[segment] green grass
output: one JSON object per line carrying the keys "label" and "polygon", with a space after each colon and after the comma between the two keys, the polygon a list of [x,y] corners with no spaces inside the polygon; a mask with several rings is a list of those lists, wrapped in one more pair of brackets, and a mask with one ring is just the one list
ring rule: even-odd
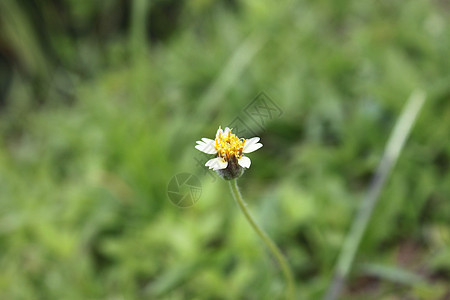
{"label": "green grass", "polygon": [[[410,93],[417,88],[427,91],[428,98],[378,203],[356,258],[343,299],[443,299],[450,283],[450,202],[450,140],[450,59],[450,31],[445,3],[424,1],[386,1],[368,2],[350,1],[236,2],[236,7],[209,1],[193,1],[180,4],[179,26],[165,40],[146,42],[139,0],[130,14],[133,28],[115,29],[103,36],[90,29],[77,40],[69,40],[58,27],[46,28],[63,64],[58,69],[50,60],[42,67],[46,52],[35,44],[36,33],[25,17],[17,17],[24,39],[13,39],[9,27],[1,28],[2,39],[23,61],[24,67],[40,78],[46,88],[39,89],[30,78],[16,70],[0,120],[0,299],[201,299],[275,299],[282,294],[284,283],[279,267],[244,221],[230,194],[226,182],[206,176],[193,158],[205,159],[194,148],[196,139],[212,137],[220,124],[223,128],[239,115],[260,136],[264,147],[251,155],[252,166],[240,180],[241,191],[253,215],[285,253],[295,274],[298,296],[302,299],[320,299],[326,291],[343,241],[382,154],[386,141]],[[199,202],[190,209],[179,209],[168,200],[166,188],[171,178],[179,172],[197,173],[204,187]],[[263,90],[284,112],[260,129],[242,110]],[[91,28],[82,21],[106,18],[103,8],[73,5],[69,11],[76,28]],[[26,16],[22,9],[4,2],[0,8],[14,16]],[[46,4],[41,10],[52,13],[52,5]]]}

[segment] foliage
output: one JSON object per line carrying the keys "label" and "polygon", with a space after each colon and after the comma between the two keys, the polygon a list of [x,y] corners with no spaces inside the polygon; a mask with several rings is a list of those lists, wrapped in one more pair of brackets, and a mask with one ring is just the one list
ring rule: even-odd
{"label": "foliage", "polygon": [[[264,147],[252,156],[252,166],[240,181],[242,192],[257,220],[275,239],[292,264],[301,299],[320,299],[326,289],[343,239],[382,153],[385,142],[408,96],[416,88],[424,89],[429,97],[381,198],[357,256],[345,299],[414,297],[420,299],[443,299],[450,283],[450,203],[450,142],[450,78],[448,6],[442,1],[285,1],[272,3],[261,1],[156,1],[151,5],[144,1],[110,1],[105,7],[85,1],[34,1],[37,11],[24,1],[0,1],[0,52],[9,69],[3,69],[5,103],[0,109],[0,249],[0,299],[74,299],[273,299],[280,295],[284,284],[278,268],[236,209],[225,182],[203,175],[194,158],[202,158],[193,147],[197,138],[213,135],[218,125],[226,126],[238,115],[260,136]],[[193,208],[179,209],[169,202],[166,192],[167,184],[176,173],[195,172],[202,181],[202,196]],[[244,109],[260,91],[265,91],[284,113],[261,127],[245,115]]]}

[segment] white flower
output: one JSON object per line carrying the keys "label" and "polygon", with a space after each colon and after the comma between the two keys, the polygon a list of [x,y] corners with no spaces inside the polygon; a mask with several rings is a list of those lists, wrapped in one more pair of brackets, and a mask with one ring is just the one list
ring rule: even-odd
{"label": "white flower", "polygon": [[196,142],[197,144],[195,148],[207,154],[215,154],[216,158],[211,159],[206,162],[205,166],[216,171],[219,170],[228,169],[232,173],[230,178],[234,178],[240,176],[240,175],[235,176],[236,171],[238,174],[241,168],[249,168],[251,164],[251,160],[243,153],[250,153],[257,150],[263,146],[259,141],[260,137],[255,137],[248,139],[239,139],[236,135],[231,133],[231,129],[227,127],[223,130],[219,127],[218,131],[217,131],[215,140],[204,138]]}

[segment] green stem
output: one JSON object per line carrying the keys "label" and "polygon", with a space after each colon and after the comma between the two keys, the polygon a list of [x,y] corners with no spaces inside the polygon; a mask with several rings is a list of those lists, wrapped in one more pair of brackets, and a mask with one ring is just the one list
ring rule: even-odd
{"label": "green stem", "polygon": [[278,247],[276,245],[264,231],[256,223],[248,210],[240,192],[236,181],[238,180],[234,179],[229,181],[230,188],[233,196],[237,203],[247,220],[258,235],[263,241],[267,246],[280,265],[283,273],[287,282],[287,299],[295,299],[295,288],[293,276],[289,266],[285,258]]}

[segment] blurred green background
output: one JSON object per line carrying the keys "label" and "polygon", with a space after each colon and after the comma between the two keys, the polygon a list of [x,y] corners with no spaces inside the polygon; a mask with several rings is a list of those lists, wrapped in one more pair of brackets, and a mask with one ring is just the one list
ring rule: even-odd
{"label": "blurred green background", "polygon": [[[0,299],[279,299],[284,283],[280,270],[239,212],[223,179],[214,180],[199,167],[195,159],[208,160],[193,148],[200,137],[213,137],[219,125],[225,126],[238,116],[261,138],[264,148],[250,155],[253,165],[239,181],[250,210],[287,256],[296,278],[299,299],[320,299],[327,289],[340,248],[382,154],[386,142],[406,100],[414,89],[422,89],[429,95],[370,221],[342,299],[447,299],[450,295],[450,172],[450,59],[449,3],[445,1],[354,0],[284,1],[230,0],[152,1],[0,0]],[[167,185],[172,177],[181,172],[195,173],[202,182],[202,196],[193,208],[178,209],[168,200]],[[244,108],[263,90],[284,113],[259,127],[245,114]]]}

